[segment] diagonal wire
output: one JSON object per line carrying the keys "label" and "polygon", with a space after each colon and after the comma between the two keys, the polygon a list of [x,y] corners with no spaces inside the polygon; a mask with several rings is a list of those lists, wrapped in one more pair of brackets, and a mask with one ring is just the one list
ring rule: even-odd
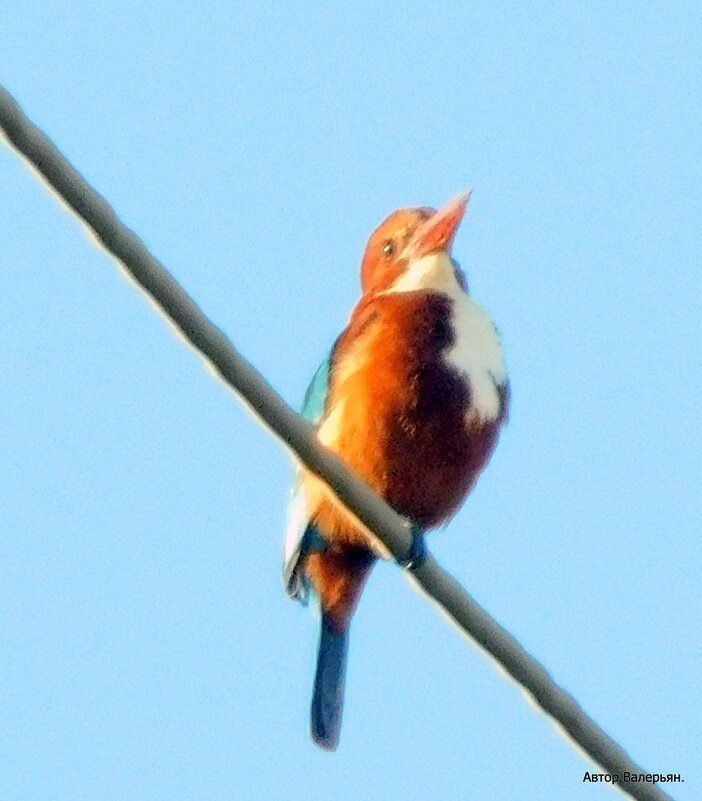
{"label": "diagonal wire", "polygon": [[[0,85],[0,126],[10,144],[29,163],[117,260],[155,304],[248,407],[309,471],[320,477],[355,516],[387,548],[398,563],[405,565],[412,554],[412,539],[406,521],[346,469],[340,459],[317,442],[312,426],[295,413],[272,389],[254,367],[239,354],[225,335],[207,318],[164,267],[149,252],[140,238],[121,223],[110,206],[62,155],[52,142],[27,118],[11,95]],[[616,742],[591,719],[572,696],[556,684],[544,668],[460,586],[428,553],[421,563],[407,571],[416,583],[464,633],[474,640],[503,667],[570,738],[604,773],[619,777],[614,785],[639,801],[673,801],[662,791]],[[625,772],[636,778],[624,782]]]}

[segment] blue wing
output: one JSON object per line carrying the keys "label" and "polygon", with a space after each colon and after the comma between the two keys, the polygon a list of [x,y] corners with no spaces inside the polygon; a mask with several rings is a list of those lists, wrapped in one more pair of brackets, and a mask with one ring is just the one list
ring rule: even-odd
{"label": "blue wing", "polygon": [[313,424],[318,424],[324,414],[329,382],[329,378],[332,354],[330,353],[318,368],[315,373],[306,391],[301,410],[302,416]]}
{"label": "blue wing", "polygon": [[[299,568],[301,557],[311,550],[324,547],[324,541],[314,526],[310,524],[305,502],[298,479],[292,487],[288,509],[284,545],[283,582],[288,595],[305,603],[308,599],[309,589]],[[331,353],[316,371],[306,392],[301,411],[302,416],[313,424],[318,425],[324,414],[329,382],[331,363]]]}

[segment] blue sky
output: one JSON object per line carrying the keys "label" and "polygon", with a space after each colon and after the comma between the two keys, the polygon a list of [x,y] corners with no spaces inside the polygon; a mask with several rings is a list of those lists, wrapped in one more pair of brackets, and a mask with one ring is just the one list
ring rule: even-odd
{"label": "blue sky", "polygon": [[[699,120],[701,12],[697,3],[340,3],[96,4],[31,0],[0,10],[0,76],[5,86],[287,400],[295,404],[358,296],[358,264],[368,234],[390,210],[403,205],[440,205],[468,186],[475,191],[454,248],[476,297],[490,309],[504,336],[513,389],[512,416],[492,463],[448,530],[431,536],[432,551],[638,761],[652,771],[681,773],[686,783],[667,787],[677,799],[697,799],[702,775],[700,540],[701,140]],[[309,614],[283,596],[279,570],[290,461],[23,165],[8,150],[0,151],[0,363],[5,381],[0,400],[1,505],[4,523],[0,549],[0,796],[6,801],[301,799],[589,799],[612,797],[610,788],[581,782],[589,765],[474,646],[466,641],[388,564],[376,569],[354,620],[342,744],[334,756],[317,751],[306,736],[315,626]]]}

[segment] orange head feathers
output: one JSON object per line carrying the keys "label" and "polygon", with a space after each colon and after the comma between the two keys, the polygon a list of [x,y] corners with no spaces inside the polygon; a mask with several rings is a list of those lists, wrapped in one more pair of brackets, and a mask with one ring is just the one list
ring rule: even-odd
{"label": "orange head feathers", "polygon": [[407,269],[410,263],[436,250],[444,250],[449,254],[455,234],[464,214],[472,192],[468,191],[457,197],[439,211],[426,207],[406,208],[396,211],[387,217],[370,236],[363,258],[361,270],[362,291],[366,296],[387,290]]}

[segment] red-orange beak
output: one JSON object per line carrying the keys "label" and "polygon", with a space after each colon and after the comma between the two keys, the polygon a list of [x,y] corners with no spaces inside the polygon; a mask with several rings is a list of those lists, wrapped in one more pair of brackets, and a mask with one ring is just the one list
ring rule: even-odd
{"label": "red-orange beak", "polygon": [[410,259],[418,259],[436,250],[443,250],[450,253],[451,246],[458,227],[463,217],[473,190],[468,190],[455,198],[421,225],[414,234],[407,247],[406,252]]}

